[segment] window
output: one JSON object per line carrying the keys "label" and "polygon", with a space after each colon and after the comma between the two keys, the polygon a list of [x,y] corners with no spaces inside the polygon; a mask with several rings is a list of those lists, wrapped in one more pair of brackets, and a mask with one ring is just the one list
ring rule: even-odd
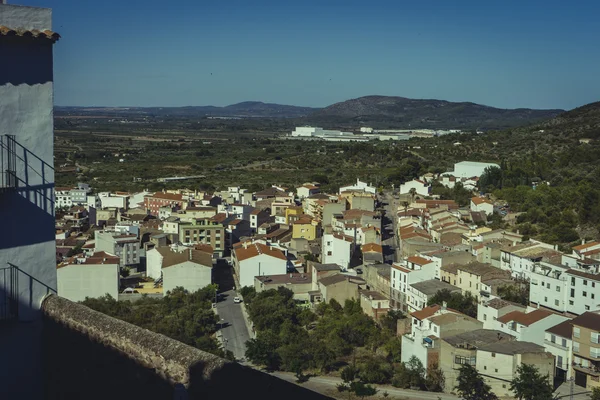
{"label": "window", "polygon": [[588,311],[590,310],[590,306],[589,305],[585,305],[585,310]]}
{"label": "window", "polygon": [[585,291],[582,292],[583,297],[587,297],[587,292]]}
{"label": "window", "polygon": [[561,366],[562,368],[562,356],[557,356],[557,365]]}
{"label": "window", "polygon": [[575,352],[579,352],[579,343],[575,341],[573,343],[573,351]]}
{"label": "window", "polygon": [[496,367],[495,369],[495,373],[498,373],[498,369]]}
{"label": "window", "polygon": [[575,297],[575,289],[571,289],[570,297]]}
{"label": "window", "polygon": [[327,246],[331,246],[332,242],[330,241],[328,241],[327,244]]}
{"label": "window", "polygon": [[496,353],[494,352],[492,352],[491,355],[492,357],[496,357]]}
{"label": "window", "polygon": [[435,334],[436,332],[437,334],[437,326],[434,326],[434,330],[433,328]]}
{"label": "window", "polygon": [[505,388],[506,388],[506,384],[502,384],[502,387]]}
{"label": "window", "polygon": [[574,305],[574,301],[573,300],[569,300],[569,305],[572,305],[570,306]]}
{"label": "window", "polygon": [[469,287],[472,287],[472,282],[469,282]]}
{"label": "window", "polygon": [[590,347],[590,357],[593,358],[600,358],[600,348],[598,348]]}
{"label": "window", "polygon": [[580,337],[580,328],[576,327],[574,327],[573,330],[573,337],[578,338]]}
{"label": "window", "polygon": [[462,284],[462,278],[460,278],[459,281],[460,284]]}
{"label": "window", "polygon": [[403,275],[403,281],[406,282],[406,275]]}
{"label": "window", "polygon": [[483,316],[483,320],[486,321],[487,320],[487,316],[485,313]]}
{"label": "window", "polygon": [[556,337],[553,333],[551,336],[550,342],[551,340],[551,343],[556,343]]}
{"label": "window", "polygon": [[547,283],[546,286],[549,290],[551,286],[551,284],[549,283]]}
{"label": "window", "polygon": [[567,347],[567,340],[564,338],[562,338],[562,343],[561,343],[563,347]]}
{"label": "window", "polygon": [[587,286],[587,280],[583,280],[583,285]]}
{"label": "window", "polygon": [[333,255],[332,254],[332,251],[328,251],[327,254],[329,256]]}
{"label": "window", "polygon": [[591,335],[591,342],[594,343],[600,343],[600,334],[599,334],[596,332],[592,332]]}
{"label": "window", "polygon": [[571,286],[575,286],[575,278],[573,277],[571,277]]}
{"label": "window", "polygon": [[591,284],[592,288],[595,288],[595,282],[592,282]]}
{"label": "window", "polygon": [[595,294],[593,293],[591,293],[591,299],[594,299],[595,298]]}
{"label": "window", "polygon": [[556,287],[556,291],[559,292],[560,292],[560,286],[557,285]]}
{"label": "window", "polygon": [[555,306],[559,306],[559,301],[557,298],[555,301]]}
{"label": "window", "polygon": [[484,366],[484,370],[487,370],[487,366]]}
{"label": "window", "polygon": [[548,300],[548,298],[546,297],[544,297],[544,302],[547,302]]}

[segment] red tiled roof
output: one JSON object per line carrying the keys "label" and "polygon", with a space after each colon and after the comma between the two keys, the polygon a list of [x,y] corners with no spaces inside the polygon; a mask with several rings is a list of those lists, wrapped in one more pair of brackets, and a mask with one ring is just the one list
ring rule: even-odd
{"label": "red tiled roof", "polygon": [[581,245],[575,246],[574,245],[573,250],[579,251],[584,250],[591,247],[600,245],[600,242],[593,241]]}
{"label": "red tiled roof", "polygon": [[438,305],[432,305],[434,306],[429,306],[422,309],[413,313],[411,313],[411,316],[420,320],[422,320],[432,316],[438,311],[442,308]]}
{"label": "red tiled roof", "polygon": [[182,195],[180,194],[166,193],[158,192],[153,195],[149,196],[151,198],[163,199],[175,201],[182,201]]}
{"label": "red tiled roof", "polygon": [[48,30],[41,31],[36,29],[28,30],[17,28],[13,29],[6,26],[0,25],[0,36],[6,36],[27,37],[41,39],[46,39],[55,42],[60,39],[60,35],[54,31]]}
{"label": "red tiled roof", "polygon": [[287,259],[281,250],[269,247],[269,246],[259,243],[255,243],[247,246],[247,248],[243,246],[236,249],[234,249],[235,254],[238,261],[242,261],[262,254],[269,255],[269,256],[283,260],[287,260]]}
{"label": "red tiled roof", "polygon": [[491,204],[492,204],[489,200],[484,198],[478,197],[474,197],[471,200],[475,205],[479,205],[484,203]]}
{"label": "red tiled roof", "polygon": [[406,273],[410,273],[412,271],[408,269],[397,264],[392,264],[392,268],[399,270],[402,272]]}
{"label": "red tiled roof", "polygon": [[422,257],[416,256],[412,256],[407,258],[407,261],[418,265],[425,265],[433,262],[433,261],[426,259]]}
{"label": "red tiled roof", "polygon": [[514,321],[522,325],[528,326],[547,317],[548,316],[553,314],[552,312],[542,309],[538,309],[528,313],[524,313],[520,311],[512,311],[497,319],[500,323],[507,323],[511,321]]}
{"label": "red tiled roof", "polygon": [[374,243],[367,243],[362,246],[362,251],[365,252],[371,252],[382,253],[383,251],[382,246],[378,244]]}

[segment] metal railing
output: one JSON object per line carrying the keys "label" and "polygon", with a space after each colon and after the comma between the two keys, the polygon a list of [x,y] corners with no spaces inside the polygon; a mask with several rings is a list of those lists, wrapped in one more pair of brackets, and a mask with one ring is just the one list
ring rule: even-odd
{"label": "metal railing", "polygon": [[16,320],[18,316],[18,272],[16,267],[9,265],[4,267],[0,267],[0,322],[7,321]]}
{"label": "metal railing", "polygon": [[17,187],[16,165],[17,161],[16,144],[15,135],[0,135],[0,190],[4,190]]}

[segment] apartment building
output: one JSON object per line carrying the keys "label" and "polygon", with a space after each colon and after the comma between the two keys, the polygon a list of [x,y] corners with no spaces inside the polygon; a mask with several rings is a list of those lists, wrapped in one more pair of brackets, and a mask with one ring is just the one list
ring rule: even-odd
{"label": "apartment building", "polygon": [[414,256],[406,259],[402,264],[396,263],[392,264],[391,277],[391,290],[390,295],[391,299],[391,307],[400,310],[404,312],[408,312],[410,302],[414,304],[414,300],[410,298],[409,285],[413,283],[434,279],[436,274],[436,264],[431,260],[422,257]]}
{"label": "apartment building", "polygon": [[180,222],[178,225],[178,229],[179,241],[185,244],[204,244],[212,246],[216,255],[222,257],[227,245],[225,228],[222,223],[212,218],[202,218],[187,222]]}
{"label": "apartment building", "polygon": [[586,312],[570,321],[572,325],[572,349],[573,353],[572,364],[572,373],[575,379],[575,384],[590,390],[595,387],[600,387],[600,314],[596,312]]}
{"label": "apartment building", "polygon": [[154,216],[158,216],[161,207],[169,207],[179,209],[184,209],[184,202],[182,194],[159,192],[153,193],[155,194],[148,195],[144,197],[144,207],[148,213]]}
{"label": "apartment building", "polygon": [[573,358],[572,353],[572,334],[573,328],[571,320],[567,320],[545,330],[544,346],[547,352],[552,353],[555,357],[555,376],[561,380],[559,381],[566,381],[572,377],[572,362]]}
{"label": "apartment building", "polygon": [[117,256],[120,260],[121,266],[139,265],[140,261],[140,240],[136,234],[122,234],[118,232],[108,231],[95,231],[95,251],[104,252]]}

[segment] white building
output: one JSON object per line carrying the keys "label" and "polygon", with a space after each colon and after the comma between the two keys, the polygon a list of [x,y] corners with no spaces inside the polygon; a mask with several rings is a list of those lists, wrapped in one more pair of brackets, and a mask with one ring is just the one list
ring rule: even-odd
{"label": "white building", "polygon": [[55,209],[71,208],[73,204],[70,191],[73,188],[69,187],[57,187],[54,189],[55,203]]}
{"label": "white building", "polygon": [[558,258],[562,257],[562,253],[554,250],[554,246],[532,240],[511,246],[507,246],[501,249],[501,257],[500,268],[506,270],[511,270],[511,277],[529,280],[535,264],[540,261]]}
{"label": "white building", "polygon": [[42,340],[40,308],[45,295],[56,292],[56,253],[54,208],[53,87],[53,45],[60,36],[52,32],[52,10],[4,4],[0,1],[0,26],[8,28],[0,30],[0,40],[4,40],[3,35],[11,36],[0,44],[0,60],[3,60],[0,76],[0,133],[2,160],[0,179],[0,220],[9,231],[3,232],[0,248],[0,268],[3,272],[0,279],[0,322],[12,320],[11,324],[0,329],[2,336],[0,343],[0,386],[2,394],[18,393],[18,397],[29,399],[43,398],[42,353]]}
{"label": "white building", "polygon": [[287,258],[284,253],[280,250],[264,244],[243,242],[245,244],[233,249],[233,261],[236,277],[239,283],[240,287],[249,286],[254,287],[254,277],[259,276],[279,275],[287,273]]}
{"label": "white building", "polygon": [[493,167],[500,168],[498,164],[493,163],[489,163],[466,161],[461,161],[463,162],[455,163],[454,168],[452,175],[459,178],[463,178],[480,177],[484,173],[485,169],[489,167]]}
{"label": "white building", "polygon": [[410,194],[411,189],[415,189],[417,195],[424,196],[429,196],[431,187],[428,183],[418,179],[414,179],[412,180],[400,185],[400,194]]}
{"label": "white building", "polygon": [[416,282],[408,284],[407,297],[407,303],[409,312],[414,312],[422,309],[426,307],[430,299],[442,290],[446,290],[450,292],[461,292],[461,289],[448,283],[435,279]]}
{"label": "white building", "polygon": [[350,137],[354,136],[352,132],[345,132],[334,130],[325,130],[319,127],[311,127],[308,126],[304,127],[297,127],[292,132],[291,137],[311,138],[336,138]]}
{"label": "white building", "polygon": [[113,255],[102,252],[96,252],[91,257],[84,259],[77,259],[72,262],[67,262],[60,264],[57,268],[58,295],[76,302],[82,301],[88,298],[98,298],[108,294],[115,299],[118,299],[118,294],[120,274],[119,258]]}
{"label": "white building", "polygon": [[571,367],[573,359],[572,350],[573,349],[572,334],[573,328],[571,319],[561,323],[547,329],[545,333],[544,346],[546,351],[554,355],[555,359],[555,375],[563,381],[570,379],[572,375],[572,369]]}
{"label": "white building", "polygon": [[505,315],[514,311],[526,312],[526,308],[525,306],[498,298],[494,298],[489,300],[478,303],[477,318],[479,321],[483,322],[483,329],[495,329],[497,319]]}
{"label": "white building", "polygon": [[338,264],[344,269],[349,268],[353,252],[355,246],[354,239],[350,236],[338,233],[324,233],[322,237],[322,247],[321,260],[323,264]]}
{"label": "white building", "polygon": [[192,293],[209,285],[212,281],[212,254],[207,253],[191,249],[187,249],[180,253],[167,248],[160,248],[156,249],[161,253],[162,259],[163,292],[166,293],[177,287],[182,287],[186,290]]}
{"label": "white building", "polygon": [[392,308],[399,309],[404,312],[409,312],[409,304],[415,305],[418,300],[414,298],[414,295],[410,293],[409,285],[415,283],[435,279],[436,275],[436,262],[422,257],[413,256],[408,258],[402,264],[398,263],[393,263],[391,271],[391,292]]}
{"label": "white building", "polygon": [[530,312],[516,311],[510,312],[498,318],[493,323],[493,329],[499,330],[514,336],[517,340],[521,341],[537,343],[543,343],[546,329],[547,329],[569,319],[570,318],[542,309],[534,309]]}
{"label": "white building", "polygon": [[296,189],[298,198],[301,200],[308,197],[313,195],[319,193],[320,191],[319,187],[312,184],[303,184],[305,185],[299,187]]}
{"label": "white building", "polygon": [[339,192],[340,193],[347,191],[363,191],[367,193],[370,193],[375,194],[376,192],[376,187],[372,186],[371,185],[361,181],[358,178],[356,184],[342,187],[340,187]]}
{"label": "white building", "polygon": [[494,207],[493,202],[485,198],[479,197],[472,197],[470,204],[470,210],[474,212],[480,212],[482,211],[486,213],[486,215],[492,215],[494,212]]}
{"label": "white building", "polygon": [[122,266],[132,265],[136,265],[140,263],[140,241],[136,234],[121,234],[114,232],[109,232],[95,231],[95,245],[96,251],[103,251],[112,254],[114,254],[120,258]]}

